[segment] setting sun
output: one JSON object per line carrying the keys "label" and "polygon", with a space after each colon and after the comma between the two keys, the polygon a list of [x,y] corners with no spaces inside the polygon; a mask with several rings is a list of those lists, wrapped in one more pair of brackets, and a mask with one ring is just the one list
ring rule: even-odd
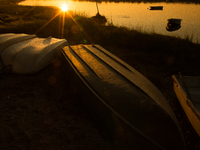
{"label": "setting sun", "polygon": [[67,5],[66,4],[62,4],[61,9],[63,11],[67,11],[68,9]]}

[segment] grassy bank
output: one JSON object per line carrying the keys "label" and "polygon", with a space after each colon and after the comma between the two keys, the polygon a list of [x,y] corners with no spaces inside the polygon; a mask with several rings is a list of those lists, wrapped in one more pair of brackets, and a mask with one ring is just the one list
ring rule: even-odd
{"label": "grassy bank", "polygon": [[[89,44],[93,43],[101,45],[104,47],[111,49],[111,51],[123,59],[125,59],[130,64],[134,63],[138,61],[137,59],[146,59],[147,57],[138,58],[134,61],[132,61],[132,55],[134,56],[137,52],[145,54],[151,57],[156,67],[163,66],[159,69],[166,69],[170,73],[178,73],[180,70],[183,74],[190,75],[199,75],[200,73],[198,70],[199,66],[199,62],[198,57],[200,52],[199,49],[200,45],[195,44],[190,42],[189,40],[185,40],[168,36],[159,35],[154,33],[146,34],[136,30],[131,30],[127,28],[123,27],[118,27],[111,25],[113,24],[106,25],[99,23],[96,19],[92,18],[82,15],[78,15],[72,12],[65,13],[64,26],[63,25],[63,13],[59,9],[51,7],[28,7],[12,5],[7,5],[3,6],[0,6],[0,21],[0,33],[7,33],[11,32],[16,33],[20,33],[35,34],[39,37],[46,37],[50,36],[58,38],[64,38],[68,40],[69,44],[73,45],[76,44]],[[112,50],[112,46],[113,48],[120,51]],[[167,68],[163,68],[164,65]]]}
{"label": "grassy bank", "polygon": [[[78,15],[72,12],[65,13],[64,27],[62,21],[63,14],[58,8],[48,7],[28,7],[13,5],[0,5],[0,33],[20,33],[35,34],[39,37],[46,37],[50,36],[58,38],[63,38],[67,39],[70,45],[79,44],[99,44],[129,64],[153,82],[164,95],[170,104],[177,117],[182,129],[185,141],[188,149],[196,149],[200,148],[200,139],[196,134],[194,130],[189,123],[173,91],[171,76],[180,72],[184,75],[191,75],[200,76],[200,71],[199,67],[200,63],[200,45],[195,44],[187,40],[155,34],[154,33],[148,34],[142,33],[136,30],[131,30],[124,27],[116,27],[111,24],[107,25],[101,24],[98,20],[82,15]],[[68,136],[66,129],[67,123],[64,124],[61,119],[68,120],[68,124],[76,122],[77,124],[70,125],[70,129],[77,130],[79,122],[75,119],[69,118],[72,113],[78,114],[80,118],[84,118],[83,111],[78,101],[70,97],[68,102],[64,98],[69,95],[64,84],[61,79],[63,79],[61,74],[59,84],[54,87],[49,85],[45,79],[48,78],[44,70],[38,74],[31,76],[17,76],[11,75],[5,78],[1,82],[1,92],[5,105],[9,107],[11,102],[13,112],[20,110],[12,105],[18,105],[28,96],[34,95],[32,99],[33,104],[29,104],[32,109],[39,109],[33,115],[43,113],[43,115],[50,118],[49,120],[43,118],[40,120],[44,119],[44,126],[35,125],[31,132],[27,130],[15,135],[17,137],[24,136],[25,142],[19,138],[17,142],[12,145],[21,145],[27,148],[28,143],[32,142],[33,149],[37,149],[52,142],[51,136],[53,136],[51,130],[60,140],[57,144],[57,149],[63,149],[63,145],[59,147],[59,142],[62,144],[65,142],[64,137]],[[88,131],[92,128],[94,128],[95,136],[92,133],[89,140],[86,135],[76,132],[74,136],[74,141],[69,137],[67,145],[74,144],[74,149],[80,149],[81,146],[89,149],[85,143],[94,138],[97,145],[90,142],[91,149],[97,148],[102,149],[123,149],[114,145],[108,145],[111,141],[108,142],[97,134],[98,131],[92,126],[85,123],[80,126]],[[13,125],[11,124],[13,131],[10,131],[10,137],[6,141],[8,146],[13,133],[15,133]],[[76,147],[76,141],[84,140],[80,147]],[[28,102],[23,104],[21,109],[25,110]],[[58,120],[53,108],[60,115]],[[34,132],[39,132],[36,136],[30,136]],[[42,101],[42,97],[49,98],[49,100]],[[39,89],[39,94],[35,94],[37,89]],[[20,99],[15,104],[14,99]],[[50,134],[45,134],[48,128]],[[9,115],[8,119],[14,120]],[[10,123],[5,121],[5,126]],[[19,86],[18,84],[17,80],[21,81]],[[0,142],[5,141],[0,138]],[[4,113],[7,115],[6,108]],[[39,99],[37,102],[35,96]],[[38,83],[42,82],[42,86]],[[26,90],[22,92],[20,89]],[[28,121],[32,121],[29,117]],[[22,124],[26,127],[26,123]],[[51,74],[54,71],[50,70]],[[40,109],[37,108],[42,105]],[[53,123],[57,121],[60,123]],[[9,100],[13,97],[12,101]],[[69,108],[68,104],[71,104]],[[72,134],[70,130],[68,131]]]}

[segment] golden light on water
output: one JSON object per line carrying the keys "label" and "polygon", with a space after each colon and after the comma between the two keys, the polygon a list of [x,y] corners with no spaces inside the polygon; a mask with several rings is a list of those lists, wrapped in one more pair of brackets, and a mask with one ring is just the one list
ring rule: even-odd
{"label": "golden light on water", "polygon": [[[85,31],[83,29],[78,23],[76,20],[77,20],[77,18],[73,18],[75,17],[69,13],[71,12],[68,12],[69,8],[70,5],[70,10],[72,5],[68,3],[69,4],[64,3],[60,3],[58,4],[57,2],[57,6],[60,10],[45,23],[36,31],[35,30],[35,34],[37,34],[42,30],[51,22],[58,17],[59,21],[57,26],[58,28],[58,37],[63,38],[64,38],[65,29],[65,25],[66,21],[65,22],[66,17],[70,17],[74,22],[76,25],[73,26],[71,30],[74,30],[71,32],[80,32],[78,31],[83,32],[84,36],[85,34],[87,38],[91,41],[92,41]],[[24,17],[30,13],[30,12],[34,10],[36,6],[35,6],[29,10],[23,17]],[[85,44],[87,41],[85,38],[84,40]]]}
{"label": "golden light on water", "polygon": [[62,39],[63,38],[64,32],[65,18],[66,13],[64,13],[68,11],[68,5],[64,3],[63,3],[58,7],[60,8],[60,12],[59,12],[47,22],[37,31],[36,32],[36,33],[40,32],[43,28],[56,18],[56,17],[60,15],[59,31],[59,37],[60,35]]}
{"label": "golden light on water", "polygon": [[62,3],[61,10],[64,12],[68,11],[68,6],[64,3],[63,5]]}

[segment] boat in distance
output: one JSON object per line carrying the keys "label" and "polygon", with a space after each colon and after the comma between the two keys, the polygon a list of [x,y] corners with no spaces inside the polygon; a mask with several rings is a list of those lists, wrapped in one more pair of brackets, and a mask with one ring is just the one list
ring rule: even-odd
{"label": "boat in distance", "polygon": [[83,45],[65,46],[61,51],[62,55],[61,56],[62,66],[66,76],[67,80],[79,88],[83,95],[88,97],[89,104],[93,105],[95,111],[104,111],[99,112],[100,118],[113,122],[115,124],[111,129],[122,137],[125,137],[123,133],[129,133],[127,135],[132,138],[127,138],[133,143],[137,141],[147,148],[150,149],[185,149],[185,143],[177,120],[173,111],[161,92],[146,78],[140,73],[114,55],[109,52],[101,46],[91,44],[93,45]]}
{"label": "boat in distance", "polygon": [[163,10],[163,6],[150,6],[151,7],[147,9],[151,10]]}
{"label": "boat in distance", "polygon": [[170,32],[175,31],[181,28],[181,23],[182,19],[170,18],[172,19],[168,19],[167,22],[166,30]]}
{"label": "boat in distance", "polygon": [[196,76],[184,76],[174,75],[172,76],[173,82],[174,90],[177,97],[187,117],[197,134],[200,136],[200,77]]}

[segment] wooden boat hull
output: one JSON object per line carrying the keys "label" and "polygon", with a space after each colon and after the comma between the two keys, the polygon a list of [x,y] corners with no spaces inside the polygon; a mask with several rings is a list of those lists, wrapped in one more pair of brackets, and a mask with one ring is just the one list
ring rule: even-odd
{"label": "wooden boat hull", "polygon": [[29,74],[34,73],[38,71],[43,68],[51,62],[57,57],[60,56],[61,52],[61,48],[67,45],[67,40],[63,39],[59,39],[48,37],[50,38],[40,38],[34,37],[36,38],[27,39],[17,43],[13,44],[13,43],[2,51],[1,56],[5,66],[11,65],[12,66],[12,70],[10,70],[14,73],[23,74]]}
{"label": "wooden boat hull", "polygon": [[[120,133],[121,137],[125,137],[123,133],[133,138],[149,148],[156,149],[185,149],[184,141],[176,118],[171,108],[166,100],[159,90],[147,79],[137,71],[115,56],[110,53],[99,45],[78,45],[76,46],[67,46],[62,49],[62,55],[63,69],[69,81],[71,81],[87,98],[93,109],[104,119],[113,123],[102,123],[105,124],[109,124],[113,127],[109,128],[116,134]],[[134,143],[131,138],[127,138],[133,143]]]}
{"label": "wooden boat hull", "polygon": [[[188,119],[198,135],[200,136],[200,77],[188,76],[183,76],[183,82],[180,77],[181,76],[175,75],[173,75],[172,78],[174,82],[173,81],[174,89],[175,93],[182,107],[185,112]],[[186,89],[184,85],[184,82],[187,87],[187,90]],[[187,93],[189,92],[189,94]],[[188,92],[187,91],[188,90]]]}

